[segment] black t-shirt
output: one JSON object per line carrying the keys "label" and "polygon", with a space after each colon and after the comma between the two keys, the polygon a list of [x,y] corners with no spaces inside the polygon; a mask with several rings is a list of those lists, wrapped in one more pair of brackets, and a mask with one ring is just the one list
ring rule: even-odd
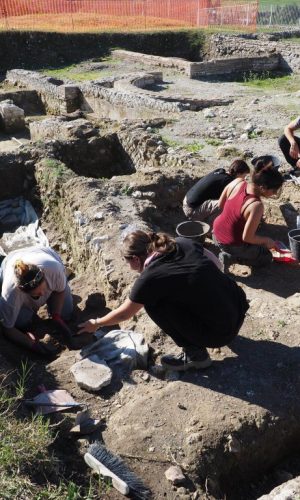
{"label": "black t-shirt", "polygon": [[210,199],[215,200],[219,199],[222,192],[226,185],[230,183],[234,179],[226,172],[224,168],[218,168],[212,172],[202,178],[187,192],[186,199],[187,203],[191,208],[195,208],[201,205],[205,201]]}
{"label": "black t-shirt", "polygon": [[245,294],[241,288],[229,277],[220,271],[213,262],[203,255],[203,248],[201,244],[186,238],[176,238],[176,251],[163,255],[153,260],[136,281],[129,296],[130,300],[144,305],[145,309],[166,304],[174,308],[174,314],[180,310],[189,317],[193,316],[197,322],[208,332],[224,333],[224,335],[230,334],[236,327],[248,307]]}

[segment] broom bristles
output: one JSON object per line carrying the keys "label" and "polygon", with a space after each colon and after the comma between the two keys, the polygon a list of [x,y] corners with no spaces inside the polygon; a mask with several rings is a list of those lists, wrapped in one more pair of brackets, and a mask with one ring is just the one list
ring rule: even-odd
{"label": "broom bristles", "polygon": [[141,500],[148,500],[151,496],[151,492],[135,474],[131,471],[128,468],[121,458],[115,455],[108,450],[100,442],[95,442],[89,447],[88,452],[97,460],[102,463],[105,467],[111,471],[123,481],[127,484],[130,490],[130,494],[135,498]]}

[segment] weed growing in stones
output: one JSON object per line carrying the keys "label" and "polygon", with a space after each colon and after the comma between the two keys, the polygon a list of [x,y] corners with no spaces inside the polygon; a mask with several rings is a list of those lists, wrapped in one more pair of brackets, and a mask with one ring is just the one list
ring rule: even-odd
{"label": "weed growing in stones", "polygon": [[288,325],[287,324],[284,320],[279,320],[278,322],[278,326],[283,328]]}
{"label": "weed growing in stones", "polygon": [[178,147],[182,145],[177,141],[173,140],[172,140],[163,136],[162,137],[162,141],[168,146],[172,148]]}
{"label": "weed growing in stones", "polygon": [[205,145],[195,142],[194,143],[188,144],[184,146],[184,149],[189,152],[196,153],[197,153],[203,149]]}
{"label": "weed growing in stones", "polygon": [[265,71],[261,73],[257,73],[253,71],[250,70],[250,71],[243,74],[243,81],[249,83],[249,82],[253,82],[265,80],[271,77],[269,71]]}
{"label": "weed growing in stones", "polygon": [[197,142],[195,142],[188,144],[183,144],[177,141],[164,137],[162,137],[162,141],[169,147],[174,148],[179,148],[192,153],[196,153],[200,151],[204,148],[204,145]]}
{"label": "weed growing in stones", "polygon": [[248,135],[249,139],[255,139],[259,136],[257,132],[255,131],[250,131]]}
{"label": "weed growing in stones", "polygon": [[128,196],[130,196],[133,190],[131,186],[127,185],[125,186],[121,189],[121,194]]}
{"label": "weed growing in stones", "polygon": [[223,143],[223,141],[219,139],[213,138],[209,138],[205,140],[208,145],[217,146],[222,145]]}
{"label": "weed growing in stones", "polygon": [[38,175],[40,183],[46,190],[54,193],[57,186],[60,182],[66,179],[72,175],[70,171],[61,161],[50,158],[45,158],[40,162],[39,167],[39,175]]}

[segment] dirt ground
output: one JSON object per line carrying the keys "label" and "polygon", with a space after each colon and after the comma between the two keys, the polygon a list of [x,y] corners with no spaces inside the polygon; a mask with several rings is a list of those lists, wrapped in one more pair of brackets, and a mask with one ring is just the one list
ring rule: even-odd
{"label": "dirt ground", "polygon": [[[235,500],[252,500],[293,476],[300,475],[299,376],[299,336],[300,318],[299,267],[273,263],[270,268],[253,271],[246,266],[235,265],[230,268],[230,274],[245,291],[250,302],[250,308],[239,336],[231,346],[212,351],[213,367],[203,372],[192,371],[179,376],[163,374],[153,367],[159,364],[160,354],[176,351],[176,347],[143,313],[122,326],[142,332],[152,349],[148,373],[138,370],[130,374],[117,374],[110,386],[95,394],[88,393],[77,386],[68,368],[74,363],[76,351],[63,347],[58,358],[50,363],[34,358],[30,376],[28,396],[36,395],[36,388],[41,382],[48,388],[63,388],[69,390],[75,400],[87,403],[94,417],[103,421],[99,435],[75,442],[68,432],[73,418],[67,417],[55,445],[65,460],[67,476],[87,481],[89,474],[80,455],[89,441],[101,436],[113,452],[121,455],[132,469],[149,485],[156,500],[167,499],[225,498]],[[219,166],[228,166],[233,158],[243,155],[247,157],[271,153],[282,158],[282,171],[289,170],[277,144],[277,139],[290,119],[299,114],[300,77],[294,76],[296,88],[299,81],[299,90],[292,92],[256,89],[237,82],[199,82],[166,71],[162,88],[151,91],[163,94],[205,98],[232,97],[233,103],[226,106],[211,108],[212,115],[206,118],[204,112],[184,112],[156,132],[173,149],[199,144],[200,167],[188,173],[192,179]],[[107,309],[96,300],[104,292],[88,272],[79,273],[72,265],[70,253],[62,251],[64,239],[51,215],[42,215],[42,224],[52,245],[62,254],[72,271],[70,282],[75,304],[75,310],[71,325],[75,332],[78,323],[90,317],[101,316]],[[267,200],[262,233],[288,244],[287,230],[293,227],[300,207],[300,186],[286,181],[279,199]],[[172,464],[179,464],[187,475],[183,486],[173,487],[163,473]],[[179,208],[165,212],[159,229],[174,232],[176,224],[185,217]],[[25,354],[1,338],[1,353],[14,365],[18,364]],[[121,260],[116,271],[125,283],[122,297],[134,281],[134,274],[125,271]],[[44,326],[60,347],[63,341],[50,322]],[[116,499],[123,498],[110,488],[98,498]],[[89,203],[83,192],[78,194],[80,208],[84,213]],[[146,179],[138,172],[131,177],[136,189]],[[81,65],[82,71],[90,70],[91,61]],[[176,177],[177,172],[171,169],[163,175]],[[88,335],[79,340],[84,344],[92,341]],[[206,241],[207,247],[215,251],[211,240]],[[119,300],[117,296],[115,301],[107,304],[108,309]],[[118,72],[117,60],[111,71]],[[245,129],[251,124],[252,132],[248,134]]]}

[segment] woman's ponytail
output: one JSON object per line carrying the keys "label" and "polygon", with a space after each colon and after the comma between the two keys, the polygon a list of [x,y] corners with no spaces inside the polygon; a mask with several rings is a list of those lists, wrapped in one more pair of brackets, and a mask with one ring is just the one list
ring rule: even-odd
{"label": "woman's ponytail", "polygon": [[175,239],[165,233],[147,232],[138,230],[131,233],[126,236],[123,242],[123,255],[126,257],[138,256],[142,257],[146,257],[150,254],[154,252],[165,253],[169,253],[175,250],[176,246]]}

